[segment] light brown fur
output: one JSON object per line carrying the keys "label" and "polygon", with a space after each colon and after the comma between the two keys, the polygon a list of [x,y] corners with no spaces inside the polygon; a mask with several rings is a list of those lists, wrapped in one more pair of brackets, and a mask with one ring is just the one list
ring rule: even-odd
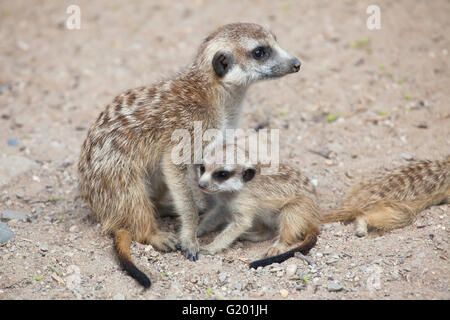
{"label": "light brown fur", "polygon": [[421,161],[398,168],[388,173],[376,176],[358,183],[349,190],[345,199],[340,207],[323,214],[322,221],[326,223],[339,221],[350,222],[354,221],[357,235],[361,237],[366,235],[369,228],[381,230],[390,230],[404,227],[411,224],[419,213],[430,206],[450,201],[450,155],[443,160],[427,161]]}
{"label": "light brown fur", "polygon": [[[224,222],[229,222],[220,234],[209,244],[201,248],[203,253],[214,254],[229,247],[237,239],[255,241],[260,241],[275,238],[275,242],[267,251],[265,256],[270,257],[278,255],[288,250],[290,246],[297,244],[307,238],[310,245],[313,237],[314,245],[319,232],[319,215],[316,200],[315,188],[306,176],[286,165],[280,165],[278,172],[270,175],[261,175],[261,165],[252,166],[248,164],[224,165],[217,164],[205,157],[204,162],[205,173],[201,175],[199,180],[200,184],[207,184],[201,189],[208,193],[212,192],[216,198],[217,206],[208,212],[200,225],[198,232],[200,236],[215,229]],[[234,172],[232,176],[222,183],[214,181],[214,173],[223,170]],[[244,172],[250,168],[255,169],[255,177],[248,181],[243,180]]]}
{"label": "light brown fur", "polygon": [[[188,257],[195,261],[199,249],[195,232],[198,221],[198,211],[190,188],[186,182],[193,165],[173,164],[171,157],[172,148],[179,143],[171,140],[174,129],[185,129],[189,131],[193,142],[193,122],[202,121],[202,132],[211,128],[223,130],[237,125],[241,112],[241,102],[249,85],[258,80],[298,71],[300,67],[298,60],[274,57],[266,62],[279,67],[274,72],[260,77],[258,71],[266,65],[251,60],[246,46],[251,38],[254,43],[263,42],[276,48],[277,44],[272,34],[257,24],[236,23],[221,27],[202,43],[192,64],[172,79],[161,81],[152,86],[129,90],[115,98],[99,116],[90,129],[82,148],[78,166],[80,193],[102,225],[104,233],[114,233],[122,229],[130,232],[134,241],[154,246],[156,250],[167,251],[174,250],[179,242]],[[161,231],[156,223],[159,201],[169,191],[175,208],[181,220],[181,227],[179,238],[173,233]],[[225,74],[218,75],[212,58],[223,51],[229,59],[222,67],[227,68]]]}

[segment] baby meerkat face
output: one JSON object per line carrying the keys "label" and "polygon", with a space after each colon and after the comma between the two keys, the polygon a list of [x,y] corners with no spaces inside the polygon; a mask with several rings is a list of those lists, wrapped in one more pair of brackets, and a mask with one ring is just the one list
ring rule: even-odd
{"label": "baby meerkat face", "polygon": [[205,165],[203,164],[198,166],[199,180],[198,187],[204,192],[210,194],[221,192],[235,192],[241,190],[247,182],[253,179],[256,173],[255,168],[235,165],[226,165],[222,166],[210,165]]}
{"label": "baby meerkat face", "polygon": [[256,81],[274,78],[281,77],[290,73],[299,72],[301,64],[299,60],[289,54],[279,46],[274,35],[260,25],[248,23],[236,23],[223,26],[205,40],[204,49],[207,60],[211,61],[213,69],[216,75],[222,83],[231,85],[246,86]]}

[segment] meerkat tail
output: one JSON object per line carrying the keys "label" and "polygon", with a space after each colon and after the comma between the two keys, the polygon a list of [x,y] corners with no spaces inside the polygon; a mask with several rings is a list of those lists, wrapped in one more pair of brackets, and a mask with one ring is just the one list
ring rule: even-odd
{"label": "meerkat tail", "polygon": [[322,223],[328,223],[346,221],[356,218],[357,216],[361,214],[359,211],[354,208],[346,208],[342,207],[342,208],[333,209],[322,214],[320,218]]}
{"label": "meerkat tail", "polygon": [[142,272],[136,267],[132,260],[130,253],[130,245],[131,247],[132,236],[130,232],[123,229],[114,232],[114,242],[117,255],[120,263],[127,273],[136,280],[143,286],[148,289],[151,285],[151,280]]}
{"label": "meerkat tail", "polygon": [[280,263],[294,256],[297,251],[305,255],[309,253],[309,252],[315,245],[317,241],[317,233],[311,233],[307,234],[305,238],[299,246],[293,249],[281,254],[274,256],[254,261],[250,263],[249,267],[255,269],[261,266],[262,267],[275,263]]}

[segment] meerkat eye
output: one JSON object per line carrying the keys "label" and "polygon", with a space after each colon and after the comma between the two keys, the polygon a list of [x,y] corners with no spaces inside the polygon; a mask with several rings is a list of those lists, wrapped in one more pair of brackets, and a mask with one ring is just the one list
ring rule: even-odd
{"label": "meerkat eye", "polygon": [[266,58],[270,56],[270,51],[268,48],[264,47],[258,47],[252,51],[252,55],[254,59],[259,60]]}
{"label": "meerkat eye", "polygon": [[200,173],[203,174],[204,174],[205,170],[205,166],[204,165],[200,165],[199,170],[200,168]]}
{"label": "meerkat eye", "polygon": [[228,171],[218,171],[214,173],[214,177],[215,179],[223,181],[223,180],[227,180],[231,175],[232,174]]}

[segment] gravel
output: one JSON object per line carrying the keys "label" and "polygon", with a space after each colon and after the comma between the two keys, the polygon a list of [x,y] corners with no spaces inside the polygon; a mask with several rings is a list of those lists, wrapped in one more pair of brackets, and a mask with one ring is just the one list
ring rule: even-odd
{"label": "gravel", "polygon": [[286,267],[286,276],[290,278],[291,277],[292,277],[296,274],[297,270],[297,265],[295,264],[291,264]]}
{"label": "gravel", "polygon": [[410,161],[414,160],[414,157],[411,155],[407,153],[402,153],[401,152],[400,157],[405,160]]}
{"label": "gravel", "polygon": [[219,274],[218,278],[221,283],[224,283],[226,281],[227,277],[227,273],[223,273],[223,272]]}
{"label": "gravel", "polygon": [[0,158],[0,187],[7,184],[13,179],[18,176],[32,169],[37,167],[36,163],[26,157],[14,155],[15,156],[10,156],[6,158]]}
{"label": "gravel", "polygon": [[339,285],[341,284],[335,283],[331,283],[327,285],[327,290],[330,292],[338,292],[342,290],[343,290],[343,286]]}
{"label": "gravel", "polygon": [[0,222],[0,245],[4,245],[5,244],[11,239],[13,235],[13,231],[4,223]]}
{"label": "gravel", "polygon": [[1,220],[3,221],[16,220],[23,221],[27,221],[27,219],[29,216],[29,214],[25,212],[20,211],[8,210],[4,210],[1,214]]}

